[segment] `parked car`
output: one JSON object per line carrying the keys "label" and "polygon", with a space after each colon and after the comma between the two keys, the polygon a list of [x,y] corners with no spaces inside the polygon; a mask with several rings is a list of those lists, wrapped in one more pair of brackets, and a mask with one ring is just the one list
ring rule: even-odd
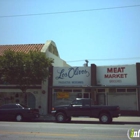
{"label": "parked car", "polygon": [[17,103],[13,104],[5,104],[0,107],[0,120],[12,120],[20,122],[20,121],[27,120],[31,120],[39,117],[39,111],[38,109],[34,109],[23,106],[20,104],[16,104]]}
{"label": "parked car", "polygon": [[115,106],[99,105],[94,105],[92,99],[82,98],[77,98],[69,105],[64,105],[56,106],[52,108],[52,114],[55,116],[56,122],[67,122],[71,120],[71,117],[88,116],[88,117],[99,118],[99,121],[102,123],[107,124],[105,123],[110,123],[112,122],[112,118],[119,117],[120,115],[120,110],[119,106]]}

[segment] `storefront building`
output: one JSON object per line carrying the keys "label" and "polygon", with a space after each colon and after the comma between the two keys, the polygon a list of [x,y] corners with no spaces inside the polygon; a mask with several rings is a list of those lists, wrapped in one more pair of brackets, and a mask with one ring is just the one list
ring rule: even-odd
{"label": "storefront building", "polygon": [[140,97],[139,93],[140,79],[139,72],[140,74],[140,65],[138,62],[137,64],[132,65],[128,65],[106,66],[97,66],[94,64],[91,65],[91,67],[53,67],[51,70],[53,74],[49,81],[49,102],[48,106],[50,111],[52,106],[67,104],[68,104],[73,100],[76,98],[92,98],[94,102],[94,104],[101,105],[119,105],[122,113],[122,115],[140,115]]}
{"label": "storefront building", "polygon": [[102,88],[98,88],[96,89],[97,93],[96,95],[98,104],[111,105],[119,105],[121,110],[122,110],[122,114],[127,115],[135,115],[139,114],[140,108],[139,101],[139,86],[137,82],[137,81],[139,78],[137,74],[139,70],[138,69],[138,65],[140,64],[136,64],[132,65],[108,66],[103,66],[97,67],[97,85]]}
{"label": "storefront building", "polygon": [[[47,113],[50,113],[52,106],[68,104],[76,98],[89,98],[93,99],[95,105],[119,105],[121,109],[123,115],[140,115],[140,63],[138,63],[131,65],[104,66],[97,66],[93,64],[89,67],[70,67],[65,61],[60,58],[56,45],[53,41],[48,41],[44,44],[37,44],[15,45],[0,45],[0,55],[2,55],[3,51],[7,49],[12,48],[12,50],[19,51],[27,52],[31,50],[35,50],[36,49],[46,54],[46,56],[54,59],[53,67],[50,68],[51,76],[44,83],[35,86],[31,86],[27,91],[27,105],[30,107],[39,109],[41,115],[47,115]],[[19,88],[15,85],[1,84],[0,82],[0,105],[7,103],[24,103],[24,98],[23,94]]]}
{"label": "storefront building", "polygon": [[[48,41],[44,44],[33,44],[9,45],[0,45],[0,55],[3,55],[4,50],[10,49],[14,51],[24,52],[28,53],[31,49],[32,51],[36,50],[40,51],[46,54],[46,57],[53,58],[54,60],[53,66],[68,67],[70,66],[65,62],[65,61],[60,58],[57,48],[54,42],[50,40],[51,41]],[[27,96],[26,98],[28,107],[34,108],[38,108],[40,112],[40,115],[46,115],[48,111],[48,80],[47,78],[46,82],[39,84],[35,86],[30,86],[30,88],[26,90]],[[0,105],[10,103],[17,103],[24,104],[25,98],[24,93],[22,93],[22,92],[17,85],[12,85],[8,84],[0,83]]]}
{"label": "storefront building", "polygon": [[[65,104],[69,103],[77,97],[82,98],[90,98],[90,92],[82,87],[86,86],[90,86],[91,85],[90,74],[91,76],[91,71],[89,67],[69,67],[71,68],[66,67],[62,68],[58,67],[55,67],[53,70],[54,75],[53,80],[53,86],[59,87],[60,86],[62,88],[54,88],[52,94],[52,105],[58,105]],[[66,87],[68,88],[65,88]]]}

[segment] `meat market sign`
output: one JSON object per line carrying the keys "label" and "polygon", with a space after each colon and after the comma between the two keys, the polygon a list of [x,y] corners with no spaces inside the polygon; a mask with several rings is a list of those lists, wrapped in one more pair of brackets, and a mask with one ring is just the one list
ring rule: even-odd
{"label": "meat market sign", "polygon": [[53,70],[53,85],[56,86],[90,86],[91,84],[91,72],[90,67],[54,67]]}
{"label": "meat market sign", "polygon": [[102,67],[97,67],[97,84],[106,85],[136,85],[136,65],[127,65],[123,66],[113,66],[108,67],[100,66]]}
{"label": "meat market sign", "polygon": [[107,68],[107,74],[104,75],[105,78],[127,78],[127,73],[125,73],[125,67],[116,67],[114,68]]}

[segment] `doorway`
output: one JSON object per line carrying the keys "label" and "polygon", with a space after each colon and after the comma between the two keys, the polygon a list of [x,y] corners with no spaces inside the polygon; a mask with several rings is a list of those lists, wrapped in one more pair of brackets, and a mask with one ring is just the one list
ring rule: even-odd
{"label": "doorway", "polygon": [[28,93],[27,96],[27,101],[28,107],[33,108],[35,108],[36,102],[35,96],[31,93]]}

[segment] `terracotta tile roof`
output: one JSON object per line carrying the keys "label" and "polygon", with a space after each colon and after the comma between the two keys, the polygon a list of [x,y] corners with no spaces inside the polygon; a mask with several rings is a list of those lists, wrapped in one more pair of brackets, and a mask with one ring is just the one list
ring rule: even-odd
{"label": "terracotta tile roof", "polygon": [[45,44],[22,44],[18,45],[19,44],[15,45],[0,45],[0,55],[3,55],[4,51],[10,49],[17,52],[23,52],[28,53],[31,49],[32,51],[36,50],[41,51],[41,50],[44,45]]}

